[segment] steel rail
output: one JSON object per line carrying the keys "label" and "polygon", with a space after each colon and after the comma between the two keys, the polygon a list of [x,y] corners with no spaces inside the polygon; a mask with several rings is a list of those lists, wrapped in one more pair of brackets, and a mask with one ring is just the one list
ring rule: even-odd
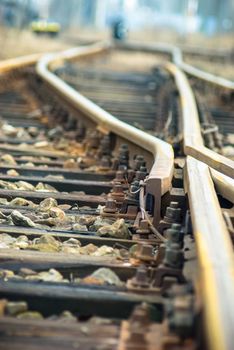
{"label": "steel rail", "polygon": [[93,45],[76,47],[57,53],[58,54],[53,54],[53,59],[49,64],[49,69],[52,70],[56,69],[57,67],[61,67],[64,61],[68,60],[72,61],[74,59],[78,60],[77,59],[86,57],[86,56],[90,57],[90,56],[99,54],[109,50],[113,47],[112,46],[111,42],[106,41],[104,42],[100,42],[92,44]]}
{"label": "steel rail", "polygon": [[226,176],[211,168],[210,169],[211,175],[215,185],[216,191],[218,193],[222,196],[227,199],[232,203],[234,203],[234,179],[229,178],[231,177]]}
{"label": "steel rail", "polygon": [[0,74],[3,73],[5,73],[11,70],[18,69],[28,66],[33,65],[35,65],[39,59],[44,55],[42,54],[33,54],[31,55],[23,56],[15,58],[7,59],[0,62]]}
{"label": "steel rail", "polygon": [[201,47],[197,46],[193,46],[189,45],[190,46],[180,44],[179,47],[181,51],[185,54],[192,56],[205,57],[205,58],[210,57],[217,59],[224,59],[228,56],[229,57],[231,57],[232,53],[232,50],[231,49],[213,48]]}
{"label": "steel rail", "polygon": [[165,43],[160,43],[160,42],[153,44],[144,44],[137,42],[128,42],[126,43],[117,43],[116,42],[115,47],[120,49],[137,51],[141,50],[145,52],[154,53],[158,53],[167,54],[171,56],[171,61],[174,62],[181,62],[183,59],[181,50],[177,47],[173,45]]}
{"label": "steel rail", "polygon": [[211,84],[219,86],[226,89],[233,90],[234,90],[234,82],[219,76],[215,76],[214,74],[210,73],[207,72],[193,66],[184,62],[184,61],[175,60],[174,63],[175,63],[187,74],[191,76],[193,76],[199,79],[207,82]]}
{"label": "steel rail", "polygon": [[174,167],[174,155],[172,147],[167,143],[121,121],[110,114],[85,97],[54,74],[49,70],[62,59],[70,59],[83,57],[90,54],[98,53],[110,47],[109,45],[99,44],[70,50],[66,51],[61,54],[48,55],[42,58],[37,65],[36,71],[41,78],[51,87],[60,94],[74,107],[81,111],[89,118],[97,124],[103,129],[113,133],[150,152],[154,157],[154,162],[146,183],[146,192],[154,196],[155,197],[154,218],[154,224],[160,219],[160,200],[161,196],[170,190]]}
{"label": "steel rail", "polygon": [[200,289],[204,301],[203,305],[205,313],[205,322],[209,343],[210,350],[218,350],[222,349],[229,350],[233,349],[234,309],[233,294],[234,296],[234,270],[233,251],[230,236],[220,209],[218,201],[211,176],[207,165],[193,158],[188,156],[186,164],[186,187],[188,194],[193,227],[194,236],[196,242],[201,274]]}

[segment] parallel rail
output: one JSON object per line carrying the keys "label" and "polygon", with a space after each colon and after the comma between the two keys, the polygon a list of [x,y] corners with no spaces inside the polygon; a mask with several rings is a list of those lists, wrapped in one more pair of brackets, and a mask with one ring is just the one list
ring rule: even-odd
{"label": "parallel rail", "polygon": [[234,282],[234,274],[233,251],[229,233],[225,224],[220,208],[208,167],[204,164],[190,157],[187,158],[186,176],[187,180],[186,183],[190,204],[194,232],[201,269],[201,279],[199,287],[204,298],[204,308],[206,319],[206,328],[211,349],[232,349],[232,330],[234,326],[233,304]]}

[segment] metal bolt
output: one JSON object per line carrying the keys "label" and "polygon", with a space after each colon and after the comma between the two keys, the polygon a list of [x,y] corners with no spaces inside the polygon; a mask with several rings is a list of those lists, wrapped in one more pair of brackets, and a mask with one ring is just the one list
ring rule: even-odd
{"label": "metal bolt", "polygon": [[184,285],[173,285],[171,289],[169,290],[167,294],[169,298],[165,304],[165,309],[166,315],[168,322],[169,328],[172,332],[177,334],[182,338],[190,337],[194,335],[195,323],[196,310],[195,309],[195,298],[193,294],[193,290],[191,284],[186,284]]}
{"label": "metal bolt", "polygon": [[124,165],[128,167],[129,159],[129,154],[128,145],[126,144],[122,144],[119,149],[119,163],[120,165]]}
{"label": "metal bolt", "polygon": [[115,184],[113,187],[113,193],[118,194],[116,193],[121,193],[122,194],[123,192],[123,188],[121,184]]}
{"label": "metal bolt", "polygon": [[138,248],[137,246],[136,256],[149,258],[154,258],[154,247],[152,245],[146,244],[139,244]]}
{"label": "metal bolt", "polygon": [[181,218],[181,209],[179,207],[179,203],[177,202],[171,202],[169,206],[168,208],[167,206],[166,212],[164,217],[164,221],[171,223],[174,222],[179,222]]}
{"label": "metal bolt", "polygon": [[106,213],[115,213],[117,212],[117,208],[116,201],[114,199],[110,198],[108,198],[105,204],[105,206],[103,210]]}
{"label": "metal bolt", "polygon": [[119,201],[123,201],[125,196],[123,189],[123,188],[122,184],[118,183],[115,183],[113,186],[113,188],[111,192],[111,197],[115,199],[119,202]]}
{"label": "metal bolt", "polygon": [[167,229],[166,232],[166,236],[168,239],[168,244],[175,243],[179,244],[182,249],[183,245],[183,242],[184,234],[182,230],[182,226],[179,224],[177,224],[173,223],[171,227],[172,228]]}
{"label": "metal bolt", "polygon": [[111,154],[110,145],[110,139],[109,135],[105,135],[101,140],[100,142],[99,151],[99,156],[105,155],[109,155]]}
{"label": "metal bolt", "polygon": [[116,172],[116,176],[114,180],[113,181],[113,182],[124,183],[126,182],[126,180],[124,176],[125,174],[125,172],[121,170],[119,170]]}
{"label": "metal bolt", "polygon": [[163,263],[167,266],[170,267],[179,269],[183,268],[184,259],[184,255],[182,250],[180,249],[180,245],[176,243],[172,243],[171,245],[166,247],[165,256]]}
{"label": "metal bolt", "polygon": [[141,166],[145,167],[146,163],[144,158],[145,157],[141,155],[137,155],[134,160],[134,164],[133,167],[135,171],[140,170]]}
{"label": "metal bolt", "polygon": [[137,269],[136,274],[131,280],[131,282],[133,286],[142,287],[144,288],[149,286],[149,281],[147,273],[147,268],[143,265],[142,265]]}
{"label": "metal bolt", "polygon": [[148,236],[150,233],[149,224],[147,220],[141,220],[139,226],[139,227],[136,231],[136,233],[140,235],[141,236]]}

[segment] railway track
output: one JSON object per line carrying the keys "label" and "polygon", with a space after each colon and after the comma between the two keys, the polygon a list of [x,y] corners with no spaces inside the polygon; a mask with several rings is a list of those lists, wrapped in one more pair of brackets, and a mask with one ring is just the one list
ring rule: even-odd
{"label": "railway track", "polygon": [[211,50],[207,52],[207,49],[205,49],[202,55],[198,48],[194,48],[194,49],[190,51],[182,48],[183,53],[184,61],[190,65],[196,67],[196,68],[204,71],[214,75],[215,76],[220,76],[232,82],[234,78],[233,73],[233,54],[232,50]]}
{"label": "railway track", "polygon": [[[30,349],[48,348],[115,349],[202,349],[232,349],[233,263],[231,237],[232,179],[226,176],[233,170],[231,161],[211,151],[201,161],[186,155],[187,150],[199,148],[196,158],[203,154],[202,144],[191,144],[191,132],[186,125],[187,117],[194,116],[194,126],[199,125],[197,107],[185,75],[171,63],[155,69],[155,59],[165,61],[171,50],[161,47],[156,57],[155,50],[145,53],[144,66],[137,61],[138,52],[110,52],[110,48],[99,44],[41,58],[35,70],[37,57],[3,65],[0,81],[1,130],[0,141],[1,231],[0,240],[0,295],[1,299],[0,344],[3,349],[25,348]],[[64,77],[67,72],[60,68],[62,59],[79,58],[79,72],[70,71],[69,81],[82,95],[54,74],[53,70]],[[117,66],[126,54],[130,54],[133,64]],[[216,193],[209,168],[211,162],[215,169],[211,172],[216,182]]]}
{"label": "railway track", "polygon": [[[118,45],[119,53],[112,59],[110,50],[106,50],[95,60],[72,62],[68,60],[64,66],[54,70],[58,75],[83,94],[121,119],[129,123],[133,121],[135,125],[164,139],[171,142],[177,148],[173,141],[178,143],[183,124],[186,129],[186,121],[180,124],[178,116],[179,110],[176,88],[167,71],[169,70],[172,75],[177,76],[173,66],[166,64],[162,67],[165,60],[169,60],[175,63],[193,79],[193,91],[197,106],[198,114],[193,120],[199,119],[194,123],[201,125],[199,126],[189,122],[188,129],[184,133],[188,136],[183,145],[188,149],[184,152],[195,157],[199,154],[200,159],[204,160],[207,164],[233,178],[234,176],[232,156],[233,150],[232,123],[233,83],[225,79],[216,77],[211,74],[203,72],[184,62],[181,51],[177,48],[169,45],[156,45],[152,46],[139,44]],[[141,70],[146,66],[145,85],[140,86],[138,81],[138,95],[137,99],[140,103],[141,108],[133,97],[132,104],[128,101],[122,108],[116,108],[111,99],[110,89],[115,87],[109,85],[112,79],[112,84],[116,84],[116,79],[121,79],[120,68],[128,69],[124,56],[123,49],[127,50],[128,55],[132,55],[134,61],[138,62],[139,71],[139,58],[141,58]],[[115,97],[123,99],[124,91],[121,85],[121,92],[115,90]],[[157,54],[158,61],[152,61],[153,54]],[[149,117],[145,118],[141,110],[148,113]],[[156,110],[157,117],[155,119],[152,110]],[[148,67],[151,67],[150,78],[146,75],[150,73]],[[106,81],[109,69],[108,85]],[[145,51],[145,56],[139,53]],[[125,80],[130,79],[125,74]],[[208,149],[215,150],[213,154]],[[100,84],[103,90],[100,92]],[[227,156],[226,160],[222,155]],[[156,67],[156,63],[161,64]],[[218,151],[221,156],[217,156]],[[178,82],[182,81],[179,77]],[[89,86],[93,87],[87,90]],[[191,144],[187,143],[188,139]]]}
{"label": "railway track", "polygon": [[[232,111],[233,107],[233,95],[234,87],[232,74],[233,58],[232,52],[226,52],[225,55],[220,55],[223,53],[210,54],[199,59],[197,58],[193,51],[190,54],[186,53],[182,66],[189,75],[190,83],[193,89],[198,106],[200,122],[203,135],[204,135],[204,141],[208,148],[212,149],[232,159],[233,159],[233,115]],[[201,69],[208,71],[204,73]]]}

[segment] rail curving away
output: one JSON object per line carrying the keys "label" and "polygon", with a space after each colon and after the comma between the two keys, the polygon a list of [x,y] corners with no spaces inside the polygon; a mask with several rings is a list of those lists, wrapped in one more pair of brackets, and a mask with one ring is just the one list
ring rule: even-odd
{"label": "rail curving away", "polygon": [[[143,148],[153,154],[155,160],[146,183],[146,190],[147,194],[152,194],[154,197],[159,198],[168,191],[170,190],[174,167],[174,153],[171,145],[119,120],[98,106],[61,80],[50,71],[51,66],[53,66],[63,59],[71,59],[85,56],[86,55],[98,53],[109,48],[108,45],[98,44],[87,47],[79,48],[66,51],[62,54],[48,55],[42,58],[37,65],[37,72],[39,76],[58,92],[74,107],[80,110],[89,118],[99,125],[103,129],[116,134],[128,140],[134,144]],[[160,215],[160,205],[155,202],[154,215],[154,220],[157,221]]]}

